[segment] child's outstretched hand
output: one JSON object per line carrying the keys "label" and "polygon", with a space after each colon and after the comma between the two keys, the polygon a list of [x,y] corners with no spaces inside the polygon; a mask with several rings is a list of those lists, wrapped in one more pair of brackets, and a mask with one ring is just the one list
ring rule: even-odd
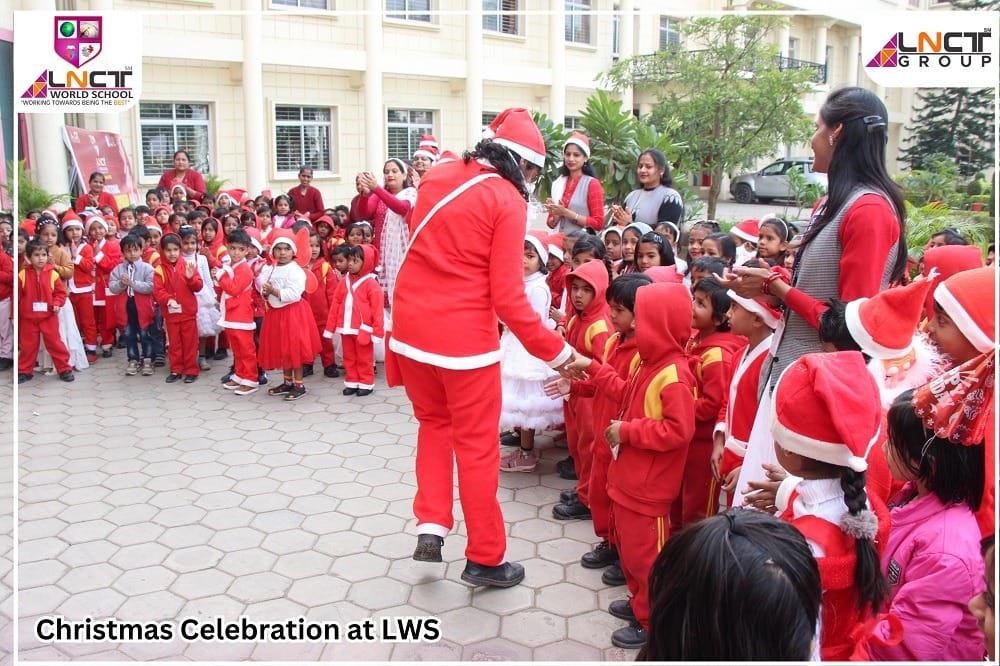
{"label": "child's outstretched hand", "polygon": [[778,489],[787,475],[784,469],[778,466],[770,464],[763,464],[762,468],[765,472],[767,480],[748,481],[747,488],[742,491],[745,497],[743,502],[744,506],[754,508],[774,514],[778,511],[775,502]]}
{"label": "child's outstretched hand", "polygon": [[[571,379],[587,379],[586,371],[589,367],[591,363],[590,359],[574,351],[573,357],[565,366],[565,370],[571,374]],[[567,376],[564,372],[562,376]]]}
{"label": "child's outstretched hand", "polygon": [[742,465],[729,472],[721,485],[722,490],[727,493],[733,493],[740,473],[742,468]]}
{"label": "child's outstretched hand", "polygon": [[189,279],[193,277],[197,268],[193,262],[185,262],[185,276]]}
{"label": "child's outstretched hand", "polygon": [[621,424],[621,420],[612,420],[611,423],[605,431],[605,437],[610,447],[614,448],[621,444],[620,432]]}
{"label": "child's outstretched hand", "polygon": [[571,388],[571,384],[570,380],[560,377],[549,382],[544,385],[543,388],[546,395],[553,399],[558,399],[570,393]]}

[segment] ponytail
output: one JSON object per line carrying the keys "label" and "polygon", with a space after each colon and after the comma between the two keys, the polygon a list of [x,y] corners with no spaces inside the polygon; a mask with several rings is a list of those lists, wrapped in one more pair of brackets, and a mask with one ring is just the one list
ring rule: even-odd
{"label": "ponytail", "polygon": [[877,614],[881,606],[888,596],[888,587],[880,566],[880,559],[874,545],[874,541],[879,521],[872,511],[867,508],[867,498],[865,490],[866,474],[844,467],[841,476],[841,486],[844,492],[844,500],[849,512],[841,518],[840,526],[843,531],[854,538],[856,559],[855,570],[855,585],[858,591],[858,610],[870,604],[873,613]]}

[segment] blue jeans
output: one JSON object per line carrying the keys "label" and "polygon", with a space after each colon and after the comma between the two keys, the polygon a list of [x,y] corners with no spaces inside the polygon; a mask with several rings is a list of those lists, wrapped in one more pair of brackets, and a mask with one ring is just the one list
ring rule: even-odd
{"label": "blue jeans", "polygon": [[[153,339],[151,333],[152,325],[141,329],[134,298],[129,296],[126,306],[128,321],[124,334],[128,360],[137,362],[146,359],[152,359]],[[140,354],[140,344],[142,353]]]}
{"label": "blue jeans", "polygon": [[153,323],[148,327],[147,331],[151,341],[153,357],[165,357],[166,355],[164,340],[164,328],[162,315],[158,304],[155,306]]}

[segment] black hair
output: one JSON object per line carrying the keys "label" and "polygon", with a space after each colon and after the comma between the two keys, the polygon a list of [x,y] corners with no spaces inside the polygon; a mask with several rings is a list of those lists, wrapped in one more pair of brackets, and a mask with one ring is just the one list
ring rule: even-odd
{"label": "black hair", "polygon": [[[888,594],[888,585],[881,570],[879,554],[875,547],[873,538],[854,537],[856,558],[854,580],[858,595],[857,609],[862,610],[869,604],[873,613],[877,615]],[[841,470],[840,481],[844,494],[844,501],[851,516],[856,516],[868,510],[866,488],[866,474],[845,466],[837,468]]]}
{"label": "black hair", "polygon": [[819,115],[824,125],[832,131],[839,126],[841,131],[833,149],[828,171],[829,191],[825,205],[803,239],[803,246],[812,241],[825,226],[831,222],[849,198],[853,190],[860,185],[868,186],[883,193],[891,202],[899,221],[899,236],[896,259],[891,271],[890,282],[898,281],[905,271],[907,258],[905,208],[902,188],[889,176],[885,165],[888,136],[888,113],[884,104],[875,93],[860,87],[844,87],[831,92],[819,110]]}
{"label": "black hair", "polygon": [[403,189],[408,188],[413,186],[413,184],[409,174],[409,170],[412,166],[410,161],[400,158],[388,158],[383,164],[383,171],[384,173],[385,166],[391,163],[395,164],[398,168],[400,162],[403,166],[402,171],[404,178],[402,186]]}
{"label": "black hair", "polygon": [[119,209],[117,216],[117,218],[120,222],[122,216],[126,211],[131,212],[135,217],[136,208],[129,206]]}
{"label": "black hair", "polygon": [[289,206],[290,212],[293,205],[293,203],[291,199],[288,195],[284,194],[280,194],[274,198],[272,203],[276,207],[279,200],[284,200]]}
{"label": "black hair", "polygon": [[581,253],[590,252],[594,258],[600,260],[605,266],[608,272],[609,282],[613,276],[613,266],[607,256],[607,250],[602,240],[595,236],[587,234],[582,234],[574,244],[571,253],[571,258]]}
{"label": "black hair", "polygon": [[363,225],[358,222],[354,222],[347,225],[345,229],[344,236],[345,240],[347,240],[354,229],[362,230],[363,235]]}
{"label": "black hair", "polygon": [[943,236],[945,245],[969,245],[968,240],[962,236],[954,229],[947,228],[939,231],[931,235],[931,239]]}
{"label": "black hair", "polygon": [[[539,255],[539,260],[540,268],[538,272],[544,275],[548,275],[548,271],[546,266],[546,262],[542,261]],[[530,249],[538,254],[534,244],[525,239],[523,249],[526,250]]]}
{"label": "black hair", "polygon": [[180,223],[183,224],[188,220],[185,214],[175,212],[170,214],[168,218],[168,225],[170,225],[175,218],[180,218]]}
{"label": "black hair", "polygon": [[946,439],[935,436],[934,432],[925,428],[921,418],[916,415],[912,402],[913,389],[898,395],[887,413],[888,437],[889,445],[902,467],[924,483],[944,504],[966,503],[973,512],[978,510],[982,501],[985,479],[985,449],[983,441],[971,446],[954,443]]}
{"label": "black hair", "polygon": [[759,228],[766,226],[772,227],[779,239],[784,242],[790,242],[794,235],[792,225],[781,218],[773,215],[765,218],[759,224]]}
{"label": "black hair", "polygon": [[744,661],[809,660],[820,614],[822,587],[818,565],[801,533],[790,524],[762,512],[735,509],[689,525],[667,541],[651,567],[649,579],[650,610],[648,639],[636,660],[655,661]]}
{"label": "black hair", "polygon": [[190,164],[191,160],[190,155],[188,151],[181,149],[183,150],[177,150],[173,155],[174,160],[178,155],[183,154],[189,162]]}
{"label": "black hair", "polygon": [[695,269],[712,273],[720,277],[724,275],[727,265],[725,261],[718,257],[700,256],[689,264],[689,273]]}
{"label": "black hair", "polygon": [[642,244],[647,243],[656,245],[660,258],[659,266],[671,266],[675,265],[675,260],[672,248],[669,243],[662,235],[651,231],[641,235],[636,245],[633,260],[633,264],[638,272],[638,259],[639,249]]}
{"label": "black hair", "polygon": [[192,237],[198,240],[198,234],[196,230],[192,227],[184,225],[180,228],[177,234],[181,240],[184,240]]}
{"label": "black hair", "polygon": [[302,175],[303,172],[308,170],[312,175],[314,172],[312,168],[312,167],[307,166],[303,165],[302,167],[301,165],[298,171],[298,175]]}
{"label": "black hair", "polygon": [[273,212],[270,205],[265,204],[257,207],[256,210],[256,215],[260,216],[264,214],[272,214]]}
{"label": "black hair", "polygon": [[160,196],[160,192],[158,188],[153,188],[148,190],[145,194],[145,198],[148,198],[151,194],[156,196],[158,200]]}
{"label": "black hair", "polygon": [[528,200],[528,192],[524,176],[519,165],[520,155],[504,146],[489,139],[483,139],[476,145],[472,151],[464,151],[462,158],[467,165],[472,159],[483,159],[496,169],[499,175],[511,182],[515,187],[523,199]]}
{"label": "black hair", "polygon": [[610,283],[605,295],[606,300],[610,305],[613,301],[634,314],[635,306],[636,293],[639,288],[648,284],[652,284],[653,280],[647,275],[643,273],[632,273],[621,275],[615,279]]}
{"label": "black hair", "polygon": [[221,221],[226,215],[230,214],[230,209],[226,207],[220,207],[213,208],[212,214],[212,218],[213,217]]}
{"label": "black hair", "polygon": [[270,205],[271,199],[264,194],[260,194],[252,200],[255,206],[266,205]]}
{"label": "black hair", "polygon": [[293,233],[297,233],[299,230],[304,228],[312,231],[312,225],[306,220],[302,219],[298,219],[291,225],[290,229]]}
{"label": "black hair", "polygon": [[97,176],[101,177],[103,182],[105,179],[105,177],[103,173],[99,171],[96,171],[91,173],[88,177],[88,185],[91,180],[92,180]]}
{"label": "black hair", "polygon": [[47,244],[40,240],[36,239],[29,241],[26,245],[24,255],[29,258],[36,252],[40,250],[48,254],[49,250]]}
{"label": "black hair", "polygon": [[667,187],[672,187],[672,180],[670,166],[663,152],[654,148],[649,148],[640,153],[637,162],[642,156],[647,155],[651,156],[655,164],[658,169],[663,169],[663,174],[660,179],[660,185]]}
{"label": "black hair", "polygon": [[820,341],[827,344],[831,344],[839,351],[861,351],[861,347],[852,336],[847,326],[845,315],[845,303],[839,299],[831,298],[826,302],[827,308],[820,316],[818,330]]}
{"label": "black hair", "polygon": [[151,236],[148,228],[144,225],[135,225],[128,233],[136,235],[145,242],[151,240]]}
{"label": "black hair", "polygon": [[244,211],[240,213],[239,219],[242,226],[256,226],[257,222],[256,216],[253,212],[248,210],[244,210]]}
{"label": "black hair", "polygon": [[736,255],[736,243],[728,233],[718,232],[710,235],[704,240],[712,240],[719,246],[719,250],[723,258],[730,267],[734,264]]}
{"label": "black hair", "polygon": [[[582,168],[582,173],[585,175],[596,178],[597,176],[596,172],[595,172],[588,156],[584,154],[585,158],[586,158]],[[568,167],[567,168],[564,162],[560,167],[559,171],[560,175],[568,178],[570,174]],[[563,147],[563,153],[565,153],[566,148],[571,145],[583,151],[578,145],[566,143]]]}
{"label": "black hair", "polygon": [[[679,226],[675,225],[672,221],[662,220],[653,225],[653,230],[662,235],[665,234],[669,234],[671,238],[671,243],[677,243],[679,239]],[[662,227],[663,231],[658,231]]]}
{"label": "black hair", "polygon": [[364,261],[364,250],[362,246],[358,245],[359,246],[347,246],[348,248],[346,255],[348,259],[353,258],[358,258]]}
{"label": "black hair", "polygon": [[234,229],[227,239],[227,243],[232,243],[241,244],[250,247],[252,243],[250,235],[244,230],[242,228]]}
{"label": "black hair", "polygon": [[186,214],[186,219],[189,224],[197,220],[199,220],[208,217],[204,211],[196,209]]}
{"label": "black hair", "polygon": [[134,211],[138,217],[139,214],[150,214],[151,210],[148,206],[140,204],[134,208]]}
{"label": "black hair", "polygon": [[330,227],[331,234],[335,228],[335,224],[331,218],[329,221],[321,218],[317,220],[314,227],[318,230],[320,223]]}
{"label": "black hair", "polygon": [[686,247],[689,245],[691,233],[697,230],[707,231],[706,238],[712,234],[720,232],[721,228],[719,224],[713,220],[699,220],[693,224],[686,234],[684,241],[686,255],[686,259],[690,265],[694,260],[690,254],[690,250]]}
{"label": "black hair", "polygon": [[171,207],[172,212],[177,213],[187,213],[187,206],[192,202],[186,201],[177,201],[172,204]]}
{"label": "black hair", "polygon": [[693,292],[702,292],[708,297],[713,310],[712,319],[716,323],[715,332],[726,332],[730,330],[728,315],[732,301],[727,292],[727,288],[722,286],[714,277],[707,277],[700,280],[694,285]]}
{"label": "black hair", "polygon": [[345,243],[342,243],[332,248],[330,252],[330,258],[340,255],[349,256],[349,252],[351,247]]}
{"label": "black hair", "polygon": [[143,239],[133,233],[128,233],[119,241],[119,246],[122,250],[129,248],[143,249],[144,245]]}
{"label": "black hair", "polygon": [[179,247],[181,246],[181,241],[178,235],[173,233],[168,233],[163,236],[160,241],[160,247],[165,248],[169,244],[173,244]]}

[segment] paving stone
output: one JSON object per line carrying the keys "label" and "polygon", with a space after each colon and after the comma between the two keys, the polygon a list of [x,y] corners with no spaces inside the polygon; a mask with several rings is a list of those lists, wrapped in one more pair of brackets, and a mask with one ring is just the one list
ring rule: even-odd
{"label": "paving stone", "polygon": [[118,617],[123,620],[134,621],[156,621],[171,620],[177,617],[178,611],[183,607],[185,600],[178,596],[164,590],[153,592],[136,596],[130,596],[121,606],[118,611]]}
{"label": "paving stone", "polygon": [[130,597],[167,589],[177,577],[177,573],[161,565],[155,565],[132,569],[121,575],[113,584],[114,589]]}
{"label": "paving stone", "polygon": [[384,576],[388,569],[389,561],[371,554],[363,552],[338,558],[334,563],[331,569],[332,574],[350,581],[359,581],[380,576]]}
{"label": "paving stone", "polygon": [[389,608],[405,603],[411,591],[408,586],[394,579],[384,577],[358,582],[352,584],[347,599],[374,610]]}
{"label": "paving stone", "polygon": [[171,551],[165,546],[159,543],[153,543],[138,544],[121,548],[110,558],[110,563],[124,570],[161,564]]}
{"label": "paving stone", "polygon": [[536,648],[533,653],[533,658],[538,661],[562,661],[585,662],[594,662],[603,660],[601,650],[592,646],[574,641],[560,641]]}
{"label": "paving stone", "polygon": [[164,565],[174,571],[181,573],[211,568],[217,564],[222,557],[223,553],[217,549],[207,546],[192,546],[175,550],[164,560]]}
{"label": "paving stone", "polygon": [[201,525],[184,525],[184,526],[168,528],[162,532],[156,541],[170,548],[176,549],[199,545],[207,544],[214,534],[214,531]]}
{"label": "paving stone", "polygon": [[85,591],[107,588],[122,574],[122,569],[105,563],[99,563],[71,569],[58,580],[58,586],[73,594]]}
{"label": "paving stone", "polygon": [[[345,580],[329,575],[319,575],[295,581],[287,594],[288,598],[310,608],[322,607],[332,603],[344,600],[347,596],[350,585]],[[339,619],[337,618],[323,618],[327,619]]]}
{"label": "paving stone", "polygon": [[191,600],[221,594],[225,592],[234,580],[233,576],[224,573],[216,569],[207,569],[205,570],[179,574],[170,586],[169,590],[183,599]]}
{"label": "paving stone", "polygon": [[46,560],[37,562],[23,564],[18,567],[19,585],[20,589],[24,590],[56,583],[68,569],[65,564],[57,560]]}
{"label": "paving stone", "polygon": [[447,640],[441,640],[434,643],[411,643],[396,644],[392,652],[392,661],[430,661],[434,662],[445,661],[461,661],[463,651],[462,646]]}
{"label": "paving stone", "polygon": [[[464,645],[468,645],[490,640],[498,635],[499,631],[500,619],[497,615],[474,608],[464,607],[439,614],[441,633],[452,641]],[[463,653],[463,660],[473,659],[467,653]]]}
{"label": "paving stone", "polygon": [[463,661],[532,661],[531,649],[523,645],[501,638],[494,637],[465,647],[462,654]]}
{"label": "paving stone", "polygon": [[501,636],[511,641],[532,647],[536,647],[565,639],[567,634],[566,618],[538,609],[532,609],[504,617],[501,622]]}
{"label": "paving stone", "polygon": [[[197,506],[210,511],[215,511],[239,507],[240,504],[246,500],[245,496],[238,493],[227,490],[221,490],[200,495],[194,502]],[[202,523],[207,524],[206,520],[201,520]]]}
{"label": "paving stone", "polygon": [[262,572],[239,577],[228,590],[228,594],[238,600],[247,603],[266,601],[282,597],[291,585],[291,580],[283,576],[270,572]]}
{"label": "paving stone", "polygon": [[[104,617],[113,615],[127,599],[124,595],[110,588],[106,588],[74,594],[67,599],[49,612],[55,611],[71,620],[81,620],[87,617]],[[33,614],[33,609],[21,607],[19,612]],[[123,619],[133,619],[126,616],[119,616]],[[34,597],[34,592],[29,596]],[[26,595],[22,595],[22,601]]]}
{"label": "paving stone", "polygon": [[441,579],[413,586],[409,602],[422,610],[432,613],[438,613],[468,606],[473,594],[472,588],[464,583],[458,583],[452,580]]}
{"label": "paving stone", "polygon": [[329,572],[333,562],[333,558],[314,551],[304,551],[280,556],[274,567],[274,571],[289,578],[296,579],[307,578],[311,576],[325,574]]}
{"label": "paving stone", "polygon": [[276,555],[259,548],[251,548],[227,553],[217,564],[218,569],[238,577],[256,573],[270,571],[277,559]]}

